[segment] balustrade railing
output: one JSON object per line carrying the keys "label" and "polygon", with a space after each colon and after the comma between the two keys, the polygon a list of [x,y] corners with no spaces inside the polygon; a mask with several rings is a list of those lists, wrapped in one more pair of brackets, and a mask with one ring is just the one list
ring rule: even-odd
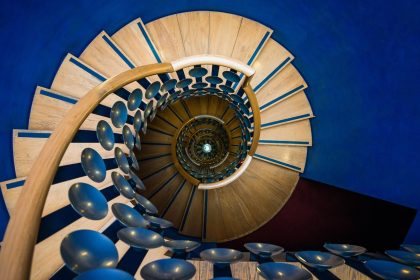
{"label": "balustrade railing", "polygon": [[[258,103],[249,82],[255,72],[251,67],[241,62],[220,56],[200,55],[180,59],[170,63],[165,63],[142,66],[126,71],[105,81],[91,90],[72,107],[63,119],[57,129],[52,133],[34,164],[27,178],[18,202],[22,207],[17,207],[10,219],[0,254],[0,279],[29,279],[33,253],[37,238],[42,212],[49,189],[52,183],[60,162],[68,146],[84,121],[103,99],[113,93],[119,94],[127,84],[155,75],[170,74],[180,77],[184,69],[192,67],[199,69],[205,66],[225,67],[230,69],[222,73],[223,78],[210,76],[206,80],[210,87],[204,87],[200,75],[190,71],[192,77],[196,76],[196,83],[190,87],[192,79],[166,80],[156,91],[153,86],[150,92],[146,92],[148,104],[139,104],[144,112],[143,116],[135,116],[133,124],[137,133],[146,131],[148,120],[153,119],[158,108],[164,109],[170,104],[179,99],[201,94],[214,94],[229,101],[235,110],[240,121],[245,144],[241,146],[240,150],[248,153],[241,153],[239,162],[230,164],[224,171],[227,176],[218,177],[217,182],[203,183],[189,174],[182,166],[177,158],[176,145],[173,145],[172,158],[176,167],[182,176],[200,189],[209,189],[226,186],[241,175],[247,169],[258,144],[261,123]],[[237,92],[231,86],[235,82],[242,83]],[[237,73],[243,74],[245,78],[239,82]]]}

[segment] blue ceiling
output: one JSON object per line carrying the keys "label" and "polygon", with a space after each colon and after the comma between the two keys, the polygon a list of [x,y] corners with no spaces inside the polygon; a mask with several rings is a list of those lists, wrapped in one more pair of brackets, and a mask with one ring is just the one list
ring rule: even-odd
{"label": "blue ceiling", "polygon": [[[27,128],[30,106],[36,85],[49,86],[58,67],[67,52],[79,55],[86,45],[102,30],[112,33],[138,16],[145,22],[173,13],[194,10],[214,10],[235,13],[258,21],[274,29],[273,37],[289,49],[296,57],[294,63],[301,72],[309,85],[307,92],[316,117],[312,122],[314,147],[310,149],[305,177],[414,208],[420,209],[420,174],[418,161],[420,136],[419,125],[420,116],[419,97],[416,82],[420,76],[419,57],[420,35],[420,1],[350,1],[276,0],[268,1],[256,0],[158,1],[127,0],[123,1],[84,0],[62,1],[43,0],[3,3],[0,12],[1,57],[0,70],[0,114],[2,122],[0,128],[0,154],[2,161],[0,180],[6,180],[14,177],[11,137],[13,128]],[[407,237],[407,241],[420,243],[420,219],[418,216]],[[8,218],[3,205],[1,218],[3,222]]]}

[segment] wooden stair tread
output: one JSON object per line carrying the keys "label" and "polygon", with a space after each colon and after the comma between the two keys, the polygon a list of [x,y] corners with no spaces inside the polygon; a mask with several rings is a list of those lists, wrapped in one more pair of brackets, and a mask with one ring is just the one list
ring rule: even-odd
{"label": "wooden stair tread", "polygon": [[[42,150],[43,147],[47,141],[49,136],[53,132],[49,131],[16,130],[13,130],[13,151],[16,176],[21,177],[26,176],[29,172],[33,164]],[[81,154],[84,149],[89,147],[97,151],[103,159],[112,158],[114,157],[114,150],[109,151],[105,150],[99,143],[77,143],[71,142],[64,154],[59,166],[63,166],[71,164],[80,163]],[[120,147],[123,151],[128,152],[128,148],[122,143],[116,143],[114,147]]]}
{"label": "wooden stair tread", "polygon": [[[208,196],[207,222],[208,226],[206,236],[208,241],[218,241],[234,239],[249,233],[255,230],[268,221],[277,213],[286,202],[293,190],[298,180],[298,173],[294,171],[278,167],[265,162],[253,160],[250,165],[242,176],[231,184],[225,187],[208,191]],[[255,205],[264,205],[263,209],[259,209],[255,212]]]}
{"label": "wooden stair tread", "polygon": [[179,186],[185,180],[179,173],[176,177],[160,189],[160,191],[153,195],[150,199],[155,206],[156,206],[159,211],[159,213],[163,213],[163,212],[170,201],[172,195],[175,193]]}
{"label": "wooden stair tread", "polygon": [[[95,37],[85,49],[80,56],[80,59],[103,74],[108,77],[112,77],[135,67],[135,65],[122,50],[112,39],[109,35],[103,31]],[[133,82],[123,87],[130,91],[132,91],[138,88],[145,90],[137,82]],[[146,101],[144,95],[142,100]]]}
{"label": "wooden stair tread", "polygon": [[[32,130],[55,130],[61,121],[67,113],[74,105],[79,100],[76,98],[67,96],[56,91],[38,86],[35,92],[30,114],[29,123],[28,127]],[[110,119],[111,118],[96,114],[90,114],[82,124],[79,130],[96,130],[97,123],[102,120],[111,123]],[[114,128],[113,129],[115,133],[121,133],[121,128]]]}
{"label": "wooden stair tread", "polygon": [[202,232],[203,218],[203,205],[204,191],[198,190],[198,188],[192,188],[190,194],[189,200],[186,206],[184,213],[182,222],[179,231],[182,234],[195,237],[201,237]]}
{"label": "wooden stair tread", "polygon": [[144,145],[142,148],[142,149],[138,156],[138,160],[140,161],[163,155],[168,154],[171,152],[170,147],[169,145]]}
{"label": "wooden stair tread", "polygon": [[251,85],[253,89],[257,92],[261,88],[268,82],[278,73],[284,69],[294,58],[292,54],[286,49],[281,45],[274,40],[270,38],[267,42],[259,55],[256,59],[253,68],[255,69],[255,73],[251,81]]}
{"label": "wooden stair tread", "polygon": [[220,12],[209,12],[209,35],[208,39],[209,41],[208,54],[215,55],[221,55],[229,57],[231,56],[236,40],[242,20],[241,16]]}
{"label": "wooden stair tread", "polygon": [[159,54],[156,51],[156,47],[150,37],[141,19],[139,18],[126,25],[111,36],[112,38],[130,59],[134,64],[138,66],[161,62]]}
{"label": "wooden stair tread", "polygon": [[181,120],[168,108],[164,109],[166,110],[159,110],[157,114],[158,115],[170,122],[173,125],[179,128],[180,127],[181,127],[183,123],[182,118]]}
{"label": "wooden stair tread", "polygon": [[207,54],[209,48],[208,43],[209,41],[210,13],[206,11],[197,11],[195,12],[188,12],[177,14],[177,18],[180,30],[184,45],[185,53],[186,56],[205,54]]}
{"label": "wooden stair tread", "polygon": [[177,172],[176,168],[172,165],[163,169],[159,172],[145,179],[143,179],[143,181],[146,187],[146,190],[144,191],[144,195],[149,198],[159,191],[162,188],[169,182],[174,179],[178,174],[178,170]]}
{"label": "wooden stair tread", "polygon": [[307,119],[300,121],[289,123],[282,125],[274,126],[266,128],[261,130],[259,144],[280,145],[293,145],[312,146],[312,136],[310,123],[311,122]]}
{"label": "wooden stair tread", "polygon": [[265,110],[278,103],[284,101],[307,88],[307,85],[300,74],[297,70],[292,64],[288,64],[270,81],[263,87],[258,91],[257,95],[257,99],[261,110]]}
{"label": "wooden stair tread", "polygon": [[152,129],[147,128],[147,133],[141,135],[142,142],[153,144],[163,144],[161,143],[169,144],[172,142],[173,134],[159,129],[154,130],[153,126]]}
{"label": "wooden stair tread", "polygon": [[246,18],[242,18],[240,27],[231,56],[232,58],[237,59],[249,65],[253,63],[272,33],[271,29],[255,21]]}
{"label": "wooden stair tread", "polygon": [[143,164],[140,160],[139,164],[141,172],[141,176],[143,177],[147,177],[171,163],[172,163],[170,154],[161,158],[160,158],[149,160]]}
{"label": "wooden stair tread", "polygon": [[[73,179],[58,183],[52,184],[50,188],[42,214],[42,217],[52,213],[57,210],[69,204],[68,195],[68,191],[71,186],[76,183],[86,183],[92,185],[98,189],[102,189],[108,187],[112,185],[111,172],[120,170],[117,168],[115,169],[107,170],[106,177],[103,182],[99,183],[94,182],[87,176],[75,178]],[[21,192],[26,177],[21,177],[6,181],[0,183],[2,193],[9,215],[12,215],[15,208]]]}
{"label": "wooden stair tread", "polygon": [[[146,197],[147,197],[153,193],[154,191],[158,189],[164,185],[166,181],[171,179],[174,175],[175,177],[177,173],[177,171],[174,165],[164,164],[161,169],[158,169],[154,171],[156,172],[151,172],[146,176],[142,176],[142,179],[147,188],[145,192],[144,192]],[[141,176],[144,172],[140,172]]]}
{"label": "wooden stair tread", "polygon": [[[107,77],[71,54],[68,54],[61,64],[54,78],[51,89],[65,94],[70,97],[81,98],[96,86],[102,83]],[[114,94],[110,94],[100,103],[111,108],[115,102],[120,101],[124,102],[126,105],[126,100]],[[135,114],[129,111],[130,116]]]}
{"label": "wooden stair tread", "polygon": [[303,172],[305,167],[307,151],[307,147],[301,146],[290,146],[268,145],[259,145],[254,156],[256,158],[294,170],[299,172]]}
{"label": "wooden stair tread", "polygon": [[166,133],[174,135],[175,134],[177,129],[172,123],[167,123],[169,122],[164,119],[162,119],[158,117],[155,117],[148,127],[147,133],[148,132],[150,131],[149,128],[153,128]]}
{"label": "wooden stair tread", "polygon": [[280,125],[286,123],[297,121],[304,119],[312,118],[313,116],[312,110],[304,91],[302,91],[273,106],[262,112],[261,113],[261,127],[264,128],[271,126]]}
{"label": "wooden stair tread", "polygon": [[182,37],[178,22],[177,15],[171,15],[156,20],[146,24],[146,29],[156,47],[158,52],[162,56],[162,61],[166,62],[170,62],[175,60],[186,56]]}
{"label": "wooden stair tread", "polygon": [[191,185],[191,184],[187,182],[183,182],[177,187],[180,189],[177,189],[178,193],[174,193],[170,200],[173,200],[170,205],[166,205],[166,212],[162,212],[161,215],[164,218],[169,220],[173,223],[175,228],[179,228],[180,224],[181,224],[183,215],[185,211],[185,207],[187,206],[189,196],[191,189],[195,187]]}
{"label": "wooden stair tread", "polygon": [[182,102],[176,102],[168,106],[168,110],[172,111],[172,113],[176,115],[184,121],[182,122],[185,122],[190,119],[190,118],[187,112],[185,107],[180,103]]}

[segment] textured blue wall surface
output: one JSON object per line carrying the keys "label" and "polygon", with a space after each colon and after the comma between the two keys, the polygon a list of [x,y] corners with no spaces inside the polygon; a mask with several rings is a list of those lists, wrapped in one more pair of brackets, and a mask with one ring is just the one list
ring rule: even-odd
{"label": "textured blue wall surface", "polygon": [[[420,138],[419,125],[420,114],[419,105],[420,100],[416,82],[420,76],[419,57],[420,35],[420,1],[321,1],[305,0],[265,1],[259,0],[223,1],[219,0],[191,1],[180,0],[176,1],[122,1],[84,0],[62,1],[43,0],[3,3],[0,12],[1,61],[0,66],[0,102],[1,106],[0,145],[1,168],[0,180],[14,178],[14,173],[11,138],[13,128],[27,128],[30,106],[36,85],[49,86],[59,65],[68,51],[78,56],[86,45],[102,30],[112,33],[139,16],[146,22],[173,13],[194,10],[216,10],[239,14],[266,24],[274,30],[273,37],[289,49],[296,57],[294,63],[310,85],[307,92],[316,117],[312,122],[314,146],[309,153],[305,177],[411,207],[420,209],[420,176],[418,159]],[[416,220],[406,240],[420,243],[420,216]],[[2,204],[0,220],[3,225],[7,219],[7,212]]]}

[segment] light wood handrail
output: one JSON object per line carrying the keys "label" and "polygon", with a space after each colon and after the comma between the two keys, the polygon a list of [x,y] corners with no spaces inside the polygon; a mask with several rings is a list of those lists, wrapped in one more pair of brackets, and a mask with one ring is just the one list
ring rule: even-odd
{"label": "light wood handrail", "polygon": [[72,108],[66,115],[56,130],[52,133],[34,164],[28,176],[17,204],[21,206],[16,208],[10,219],[5,236],[2,249],[0,253],[0,279],[16,279],[20,280],[29,279],[33,253],[37,238],[42,211],[48,192],[57,170],[60,162],[68,146],[79,129],[82,123],[104,98],[116,90],[132,82],[151,75],[173,72],[172,64],[165,63],[138,67],[124,72],[105,81],[91,90],[82,98]]}
{"label": "light wood handrail", "polygon": [[224,66],[233,69],[242,73],[247,77],[252,77],[256,71],[252,67],[238,60],[231,58],[223,56],[217,55],[209,55],[205,54],[203,55],[197,55],[181,58],[172,62],[172,65],[175,71],[188,67],[196,65],[215,65]]}
{"label": "light wood handrail", "polygon": [[254,155],[257,148],[260,136],[261,126],[261,118],[259,106],[256,96],[251,86],[250,82],[252,77],[248,77],[245,81],[243,87],[243,89],[247,96],[250,103],[253,114],[253,137],[251,147],[248,153],[251,157]]}

